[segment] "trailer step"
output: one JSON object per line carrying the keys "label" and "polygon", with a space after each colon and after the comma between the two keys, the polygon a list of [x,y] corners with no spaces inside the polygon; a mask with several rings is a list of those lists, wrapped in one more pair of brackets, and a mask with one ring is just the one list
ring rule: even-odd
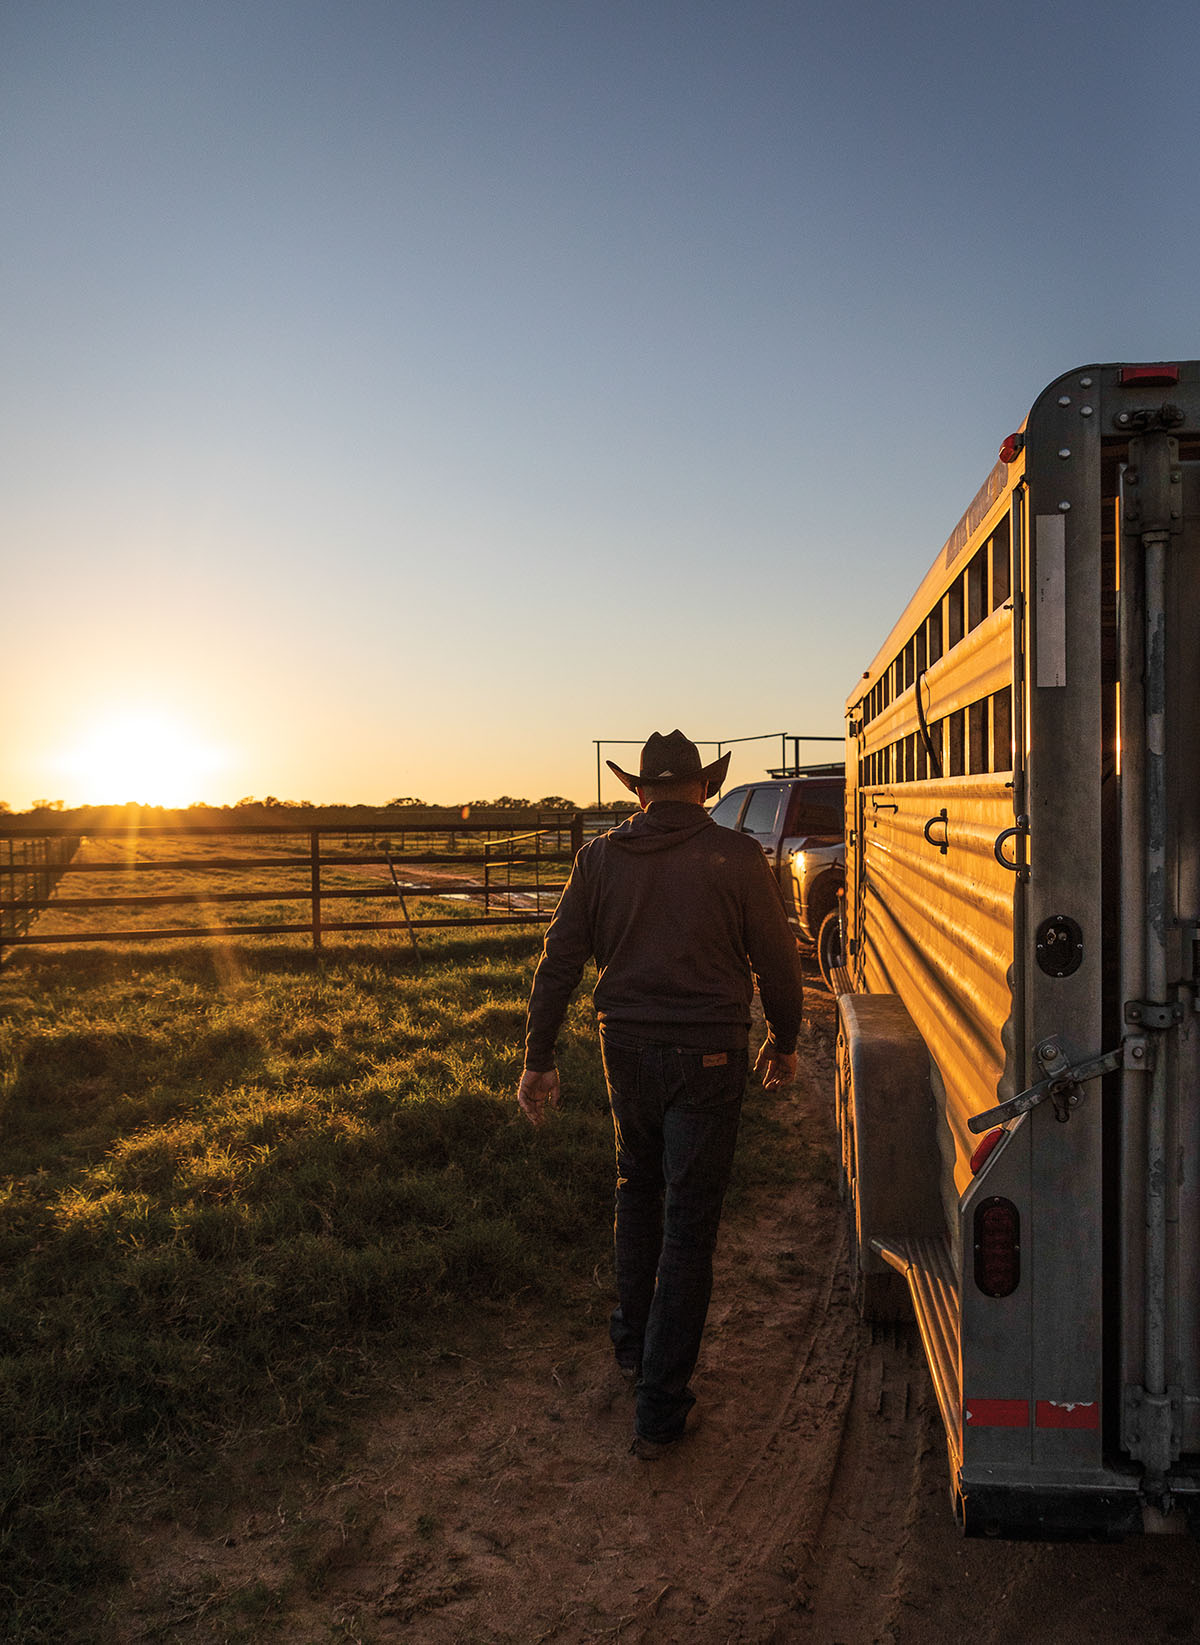
{"label": "trailer step", "polygon": [[900,1240],[878,1237],[871,1239],[872,1249],[907,1280],[947,1438],[957,1446],[960,1432],[961,1390],[958,1288],[946,1239],[934,1237],[922,1237]]}

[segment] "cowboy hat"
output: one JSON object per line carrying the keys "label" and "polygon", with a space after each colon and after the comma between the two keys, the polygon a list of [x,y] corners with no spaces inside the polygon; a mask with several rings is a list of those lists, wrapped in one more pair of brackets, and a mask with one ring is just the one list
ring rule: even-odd
{"label": "cowboy hat", "polygon": [[706,782],[706,797],[710,797],[723,784],[732,751],[727,751],[707,766],[703,765],[696,746],[677,729],[666,735],[653,732],[641,751],[639,772],[636,776],[623,770],[610,759],[605,762],[628,789],[651,788],[657,784],[702,779]]}

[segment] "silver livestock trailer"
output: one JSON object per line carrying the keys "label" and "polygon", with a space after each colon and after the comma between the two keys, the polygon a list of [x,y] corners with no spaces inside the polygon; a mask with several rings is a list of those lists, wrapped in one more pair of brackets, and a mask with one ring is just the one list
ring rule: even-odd
{"label": "silver livestock trailer", "polygon": [[837,1109],[860,1302],[867,1317],[894,1318],[912,1302],[945,1427],[956,1513],[967,1534],[1108,1535],[1200,1517],[1200,489],[1200,363],[1092,366],[1068,373],[1041,394],[847,702],[847,837],[844,968],[840,973]]}

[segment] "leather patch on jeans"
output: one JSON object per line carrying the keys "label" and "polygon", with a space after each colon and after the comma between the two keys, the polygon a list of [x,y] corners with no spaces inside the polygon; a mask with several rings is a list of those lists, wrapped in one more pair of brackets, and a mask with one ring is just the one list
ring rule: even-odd
{"label": "leather patch on jeans", "polygon": [[728,1061],[728,1053],[714,1053],[704,1055],[702,1059],[702,1066],[707,1067],[726,1066]]}

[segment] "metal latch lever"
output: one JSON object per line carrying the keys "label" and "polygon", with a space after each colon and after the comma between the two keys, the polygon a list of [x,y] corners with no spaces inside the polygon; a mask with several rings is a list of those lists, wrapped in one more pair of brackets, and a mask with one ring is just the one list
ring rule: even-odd
{"label": "metal latch lever", "polygon": [[[1072,1066],[1056,1040],[1049,1039],[1036,1046],[1035,1053],[1047,1073],[1044,1079],[1003,1103],[968,1119],[968,1129],[973,1133],[979,1134],[1008,1121],[1048,1100],[1053,1102],[1057,1118],[1065,1122],[1081,1099],[1079,1088],[1083,1083],[1123,1066],[1133,1043],[1127,1040],[1119,1049],[1092,1057]],[[1140,1053],[1134,1066],[1149,1066],[1148,1048],[1140,1037],[1136,1043]]]}

